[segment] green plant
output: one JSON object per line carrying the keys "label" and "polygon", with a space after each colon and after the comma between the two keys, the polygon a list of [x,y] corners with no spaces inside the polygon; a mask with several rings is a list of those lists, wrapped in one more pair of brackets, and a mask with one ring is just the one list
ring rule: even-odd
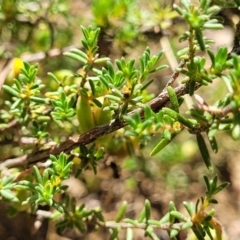
{"label": "green plant", "polygon": [[[163,51],[152,54],[148,46],[138,60],[123,57],[114,61],[98,55],[99,28],[81,27],[83,36],[81,49],[73,49],[63,55],[78,62],[81,68],[76,73],[68,75],[68,81],[49,72],[49,76],[56,84],[56,88],[50,91],[38,76],[38,65],[25,62],[20,72],[10,85],[3,85],[3,90],[11,96],[10,100],[6,100],[4,107],[1,111],[1,131],[3,132],[18,124],[19,142],[25,137],[29,142],[23,147],[18,145],[13,154],[15,158],[8,158],[0,164],[1,173],[0,190],[1,200],[7,200],[16,212],[21,204],[34,214],[41,205],[51,206],[51,212],[47,217],[57,222],[57,226],[62,231],[70,227],[77,227],[82,233],[99,228],[107,228],[110,232],[110,239],[119,239],[120,229],[126,228],[126,239],[132,239],[133,228],[144,229],[145,236],[158,240],[155,229],[166,229],[171,239],[176,239],[179,232],[185,229],[191,229],[199,240],[208,235],[210,239],[223,240],[222,228],[214,216],[215,210],[208,211],[207,207],[218,202],[214,196],[226,187],[228,183],[217,184],[217,175],[212,178],[204,176],[207,192],[196,203],[184,202],[188,215],[180,213],[173,202],[169,202],[169,211],[159,220],[151,219],[151,201],[146,200],[143,208],[137,219],[125,216],[128,206],[126,200],[122,203],[114,220],[107,221],[99,207],[89,209],[83,204],[79,205],[66,192],[67,187],[61,183],[72,174],[79,178],[89,167],[96,174],[101,160],[113,155],[114,150],[121,152],[128,147],[127,154],[144,158],[142,151],[151,141],[153,135],[160,139],[150,152],[152,157],[165,148],[178,135],[185,131],[195,136],[203,160],[210,173],[214,173],[214,166],[211,160],[206,141],[207,138],[214,153],[218,151],[216,135],[219,131],[225,130],[230,131],[233,139],[239,140],[240,134],[239,109],[240,105],[239,96],[240,56],[233,54],[229,55],[226,47],[220,47],[215,55],[210,48],[212,41],[204,36],[204,29],[216,30],[223,27],[216,16],[221,7],[239,7],[238,1],[226,4],[218,1],[202,0],[196,5],[189,0],[181,0],[180,6],[174,4],[174,8],[185,21],[189,29],[183,33],[179,41],[188,41],[187,47],[178,52],[181,63],[163,90],[154,98],[146,89],[153,84],[152,75],[168,67],[162,62]],[[210,86],[218,78],[222,79],[227,86],[228,92],[223,99],[218,99],[214,106],[209,106],[195,91],[203,86]],[[108,17],[95,0],[94,5],[95,18],[106,28],[109,23]],[[186,112],[181,108],[186,94],[195,99],[198,104]],[[184,75],[183,84],[174,89],[173,84],[180,72]],[[20,175],[21,168],[27,166],[32,169],[24,177]],[[211,66],[206,65],[206,56],[202,56],[201,52],[206,52],[211,60]],[[131,8],[129,1],[119,1],[120,6]],[[67,195],[64,200],[56,200],[56,196],[63,193]],[[40,167],[35,164],[45,160],[49,160]],[[116,174],[116,165],[110,163]],[[239,24],[235,36],[237,37],[239,33]],[[17,174],[12,170],[19,167]],[[76,132],[78,136],[71,136]],[[109,10],[109,5],[105,8]]]}
{"label": "green plant", "polygon": [[[0,40],[2,47],[1,46],[0,56],[8,58],[14,56],[18,56],[25,51],[35,51],[40,50],[46,51],[52,48],[53,45],[62,47],[67,42],[58,40],[58,38],[61,34],[62,40],[69,38],[70,32],[56,23],[58,22],[51,16],[54,15],[59,17],[57,18],[63,18],[67,19],[69,18],[66,13],[68,12],[68,6],[67,2],[63,0],[55,1],[46,1],[44,4],[37,1],[26,1],[22,0],[20,1],[10,0],[12,1],[1,0],[0,16],[0,25],[1,29]],[[17,43],[17,47],[13,52],[11,48],[16,46],[16,39],[18,39]],[[10,42],[8,47],[5,42]]]}

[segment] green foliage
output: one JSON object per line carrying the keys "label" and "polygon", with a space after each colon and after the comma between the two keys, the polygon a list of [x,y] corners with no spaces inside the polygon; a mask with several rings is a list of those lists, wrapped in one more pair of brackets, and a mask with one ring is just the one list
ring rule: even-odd
{"label": "green foliage", "polygon": [[102,223],[104,220],[104,218],[99,209],[89,210],[88,210],[83,203],[80,207],[76,205],[76,201],[74,199],[70,199],[67,197],[65,201],[64,207],[63,209],[64,213],[56,212],[54,213],[52,217],[53,219],[60,218],[61,220],[57,222],[57,225],[61,231],[62,231],[68,227],[72,228],[75,227],[80,231],[84,233],[86,232],[86,218],[90,218],[93,223],[97,220],[101,221]]}
{"label": "green foliage", "polygon": [[[220,47],[214,55],[211,49],[212,40],[206,38],[204,30],[209,29],[214,31],[223,27],[216,16],[221,7],[239,7],[239,1],[224,3],[220,1],[201,0],[198,5],[189,0],[181,0],[179,5],[174,5],[175,12],[168,7],[163,7],[160,12],[163,19],[167,18],[166,12],[170,14],[169,19],[176,18],[176,11],[185,22],[188,30],[180,37],[180,41],[187,41],[188,46],[177,53],[183,64],[173,73],[173,82],[181,72],[184,76],[183,85],[173,89],[170,81],[158,96],[153,99],[147,88],[153,85],[155,75],[168,66],[162,63],[163,50],[152,54],[148,46],[137,60],[123,57],[114,61],[107,57],[99,55],[99,40],[103,31],[119,30],[119,34],[127,39],[130,33],[132,38],[142,34],[139,25],[129,17],[138,18],[133,13],[134,1],[93,1],[92,8],[95,24],[100,27],[81,27],[82,33],[81,48],[74,48],[63,54],[78,64],[79,69],[74,73],[70,72],[62,78],[52,73],[47,73],[56,86],[47,88],[44,80],[39,77],[39,64],[31,64],[26,61],[19,68],[12,79],[3,86],[4,93],[8,94],[1,113],[2,128],[3,133],[14,120],[19,124],[18,134],[23,138],[25,137],[32,141],[26,147],[18,146],[19,153],[14,157],[23,157],[24,161],[21,166],[28,165],[31,170],[25,177],[18,179],[11,170],[14,167],[19,167],[19,161],[11,163],[12,158],[5,161],[7,165],[1,165],[0,196],[2,201],[6,201],[17,210],[19,205],[23,205],[34,214],[40,205],[52,206],[50,218],[57,222],[57,226],[61,231],[75,227],[84,234],[90,229],[105,228],[109,229],[109,239],[118,239],[121,229],[126,228],[126,239],[133,239],[133,228],[144,229],[146,238],[158,239],[155,229],[162,229],[167,231],[171,239],[176,239],[180,231],[191,228],[198,239],[213,238],[211,228],[215,233],[217,240],[222,240],[222,227],[214,217],[215,209],[207,212],[206,207],[218,203],[214,196],[226,187],[228,183],[217,184],[217,175],[212,180],[205,176],[206,194],[195,203],[189,202],[183,203],[188,215],[179,212],[173,201],[169,202],[168,212],[159,220],[153,219],[151,202],[146,199],[142,210],[136,218],[125,216],[128,212],[128,203],[123,201],[113,221],[106,221],[100,208],[88,209],[85,204],[78,204],[74,198],[70,198],[62,182],[72,176],[81,177],[86,169],[91,169],[96,175],[101,159],[105,161],[117,152],[121,153],[125,151],[129,155],[135,155],[142,160],[142,168],[146,168],[142,150],[151,142],[153,134],[159,139],[150,152],[150,156],[154,156],[172,142],[176,136],[185,130],[196,137],[196,143],[205,164],[210,173],[215,172],[206,141],[208,139],[213,152],[217,153],[218,149],[216,133],[223,130],[231,131],[232,138],[238,141],[240,137],[240,89],[239,85],[240,71],[240,56],[233,54],[229,55],[226,47]],[[3,1],[1,8],[1,24],[10,21],[13,26],[6,35],[11,39],[15,33],[20,34],[17,28],[19,20],[16,16],[20,13],[29,18],[36,15],[27,8],[19,8],[17,1]],[[222,99],[218,98],[214,106],[209,106],[203,98],[194,92],[203,85],[211,88],[212,82],[221,78],[226,85],[228,92]],[[44,51],[54,44],[44,40],[52,38],[52,21],[38,17],[32,25],[39,26],[41,21],[49,28],[38,40]],[[39,3],[35,3],[39,13],[51,14],[55,12],[66,17],[67,7],[66,1],[54,1],[48,11]],[[185,93],[194,97],[197,104],[185,112],[181,107]],[[113,161],[110,165],[118,178],[118,166]],[[65,200],[56,200],[56,196],[65,193]],[[38,167],[35,163],[43,160],[49,160]],[[206,53],[211,61],[210,67],[206,62]],[[21,191],[26,191],[26,197],[19,197]],[[114,20],[119,19],[120,23],[118,26]],[[76,138],[73,133],[79,134]],[[126,23],[126,28],[121,27]]]}
{"label": "green foliage", "polygon": [[[68,13],[69,9],[68,2],[64,0],[48,1],[45,4],[37,1],[22,0],[18,1],[14,0],[6,1],[8,0],[1,0],[0,15],[0,25],[1,29],[0,40],[1,46],[0,55],[6,57],[18,56],[25,51],[48,50],[54,46],[63,46],[64,42],[60,41],[59,35],[61,34],[63,40],[69,37],[70,32],[67,32],[67,29],[62,27],[53,17],[69,19]],[[14,55],[4,43],[9,42],[16,46],[16,38],[18,39]]]}
{"label": "green foliage", "polygon": [[13,202],[17,202],[19,201],[17,197],[13,194],[12,190],[13,190],[16,184],[13,182],[14,178],[14,176],[12,175],[10,176],[6,176],[1,178],[0,187],[0,191],[1,199],[8,200]]}
{"label": "green foliage", "polygon": [[33,165],[33,174],[34,182],[27,180],[20,181],[16,187],[22,188],[23,187],[29,191],[30,195],[26,200],[21,203],[24,205],[28,204],[31,206],[32,210],[36,209],[39,204],[44,205],[54,206],[58,210],[62,212],[63,210],[61,204],[54,200],[54,195],[63,192],[67,187],[61,184],[62,181],[68,178],[72,168],[73,164],[72,162],[67,162],[66,155],[61,153],[58,158],[52,155],[50,156],[51,164],[52,168],[46,168],[43,172],[37,167]]}
{"label": "green foliage", "polygon": [[120,118],[124,115],[130,110],[134,109],[136,106],[143,107],[142,101],[143,97],[142,95],[143,91],[152,81],[145,83],[146,77],[151,73],[161,70],[167,66],[163,65],[156,67],[156,65],[162,55],[162,51],[150,58],[150,50],[148,47],[138,61],[140,61],[140,66],[138,70],[135,66],[135,62],[133,59],[128,62],[123,58],[120,60],[116,60],[116,64],[118,68],[118,72],[115,72],[111,63],[109,63],[107,69],[103,68],[102,72],[102,76],[100,78],[101,81],[106,87],[110,94],[105,95],[110,100],[110,105],[104,109],[109,109],[115,111],[116,117]]}

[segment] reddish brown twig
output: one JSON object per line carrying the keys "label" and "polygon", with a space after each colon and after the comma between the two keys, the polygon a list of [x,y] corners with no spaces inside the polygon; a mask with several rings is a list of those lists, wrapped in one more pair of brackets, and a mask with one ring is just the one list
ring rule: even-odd
{"label": "reddish brown twig", "polygon": [[[39,162],[48,159],[50,154],[57,155],[62,152],[69,153],[72,149],[76,148],[80,144],[88,144],[103,136],[113,132],[127,125],[125,121],[115,121],[111,123],[97,127],[84,134],[71,137],[67,140],[57,145],[45,150],[41,150],[30,153],[16,158],[4,160],[0,165],[0,169],[18,167],[25,166]],[[164,91],[151,101],[147,103],[151,108],[154,112],[158,112],[160,110],[169,103],[169,99],[168,92]],[[185,95],[188,91],[188,85],[181,85],[174,89],[178,97]],[[131,116],[137,112],[142,113],[142,109],[138,109],[129,113],[128,115]],[[196,88],[200,88],[200,85],[197,85]]]}

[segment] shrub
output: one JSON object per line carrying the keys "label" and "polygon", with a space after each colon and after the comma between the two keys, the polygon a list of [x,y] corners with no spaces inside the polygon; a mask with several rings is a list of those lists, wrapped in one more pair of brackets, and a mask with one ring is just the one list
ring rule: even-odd
{"label": "shrub", "polygon": [[[48,66],[39,70],[39,65],[16,59],[11,73],[3,86],[1,117],[1,142],[9,140],[8,144],[2,146],[3,160],[0,165],[1,171],[0,195],[2,201],[7,203],[12,214],[22,210],[48,218],[55,222],[58,229],[62,231],[73,227],[84,233],[99,229],[109,229],[109,239],[120,239],[121,229],[126,229],[126,239],[133,239],[133,228],[144,229],[145,236],[154,239],[158,239],[156,229],[162,229],[167,231],[171,239],[176,239],[182,230],[191,229],[198,240],[208,238],[220,240],[224,238],[222,227],[215,217],[215,210],[207,207],[218,203],[214,196],[229,184],[227,182],[219,183],[209,152],[209,145],[214,153],[218,152],[217,140],[222,141],[217,132],[226,131],[237,141],[240,137],[239,89],[240,63],[238,52],[240,24],[237,24],[233,50],[229,55],[227,47],[220,47],[215,54],[210,45],[214,42],[205,36],[205,30],[215,31],[224,27],[217,14],[221,9],[230,7],[237,8],[239,4],[238,0],[226,3],[219,1],[201,0],[196,4],[189,0],[181,0],[179,5],[174,4],[174,10],[165,4],[155,9],[154,16],[149,20],[151,24],[145,23],[144,27],[158,26],[162,29],[169,29],[173,20],[180,26],[181,21],[186,22],[187,29],[179,39],[186,42],[186,47],[179,50],[177,56],[180,62],[163,88],[154,96],[149,92],[149,88],[154,85],[154,78],[168,67],[162,59],[165,51],[161,50],[153,54],[149,46],[139,55],[138,60],[121,57],[113,60],[108,56],[99,55],[99,43],[107,37],[112,37],[125,55],[131,38],[137,41],[146,34],[137,20],[149,19],[149,12],[134,12],[136,2],[128,1],[93,1],[92,6],[94,20],[90,27],[81,26],[82,34],[81,47],[64,51],[64,61],[72,63],[73,69],[49,72],[47,77],[42,74]],[[183,131],[195,137],[204,164],[209,172],[203,176],[206,187],[205,196],[200,196],[196,203],[184,201],[185,214],[178,210],[173,201],[169,202],[168,212],[157,221],[151,214],[152,208],[150,200],[146,199],[142,209],[135,218],[128,213],[129,205],[127,201],[123,201],[114,218],[107,220],[100,207],[88,208],[84,203],[79,205],[77,201],[68,194],[68,186],[63,183],[73,175],[77,178],[84,178],[84,172],[90,170],[97,174],[100,165],[104,163],[112,169],[113,178],[119,179],[121,176],[119,163],[113,159],[129,157],[125,162],[130,172],[132,164],[140,164],[144,173],[151,175],[147,165],[150,157],[164,150],[167,145],[171,145],[177,135],[181,135]],[[45,52],[54,46],[55,40],[62,47],[61,42],[56,40],[59,33],[67,30],[61,29],[55,32],[52,19],[41,15],[46,9],[39,3],[35,3],[39,12],[34,13],[12,1],[4,1],[1,9],[3,17],[1,24],[11,21],[12,27],[6,28],[9,40],[13,41],[14,33],[22,46],[17,50],[25,52],[29,39],[21,39],[21,30],[25,29],[30,39],[38,39],[36,46],[32,44],[33,49],[39,44]],[[216,102],[210,105],[205,97],[196,94],[196,90],[206,86],[210,89],[216,79],[221,79],[226,84],[227,92],[223,98],[216,96]],[[56,12],[63,17],[67,14],[67,3],[59,0],[60,5],[52,4],[44,14]],[[186,110],[184,106],[186,94],[197,103]],[[42,23],[42,32],[36,35],[31,32]],[[179,73],[184,76],[181,85],[174,87],[175,82],[180,78]],[[39,210],[42,206],[50,206],[48,211]],[[19,14],[27,18],[26,22],[19,18]],[[86,175],[86,184],[91,181]],[[156,23],[160,18],[162,23]],[[206,62],[207,57],[211,63]]]}

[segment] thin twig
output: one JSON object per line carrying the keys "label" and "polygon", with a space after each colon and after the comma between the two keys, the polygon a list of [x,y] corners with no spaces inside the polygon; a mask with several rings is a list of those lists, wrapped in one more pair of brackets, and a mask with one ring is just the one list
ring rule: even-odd
{"label": "thin twig", "polygon": [[[167,86],[172,86],[175,81],[178,77],[179,75],[179,71],[175,70],[171,76],[171,77],[167,84],[165,88],[169,87]],[[192,99],[188,94],[185,98],[185,102],[188,109],[190,109],[192,107],[193,103],[193,100]],[[183,68],[186,62],[186,61],[182,59],[179,64],[178,67],[179,68]]]}
{"label": "thin twig", "polygon": [[[172,86],[174,82],[177,78],[179,76],[179,72],[178,71],[174,71],[169,80],[167,83],[166,87],[165,88],[169,87],[167,86]],[[185,64],[185,60],[181,60],[178,66],[178,68],[183,68]]]}
{"label": "thin twig", "polygon": [[[146,227],[150,224],[144,223],[137,223],[136,225],[129,223],[124,222],[106,221],[107,222],[102,222],[98,224],[100,225],[107,228],[115,228],[119,227],[124,229],[129,228],[146,229]],[[183,226],[185,222],[180,222],[182,223],[173,223],[175,224],[169,223],[165,223],[157,225],[152,225],[150,226],[156,229],[169,230],[175,228],[182,229]],[[43,210],[37,210],[36,214],[38,218],[42,219],[43,218],[51,218],[53,214],[52,212]],[[190,219],[189,220],[190,222]]]}
{"label": "thin twig", "polygon": [[[24,155],[16,158],[4,160],[0,165],[0,169],[17,167],[21,167],[36,163],[48,159],[50,154],[54,155],[58,155],[62,152],[68,153],[75,148],[81,144],[88,144],[95,141],[97,139],[115,131],[126,126],[126,122],[122,121],[114,121],[112,123],[96,127],[88,132],[84,134],[71,137],[67,140],[59,144],[48,149],[35,151],[29,154]],[[169,103],[169,98],[168,94],[165,90],[155,98],[146,104],[155,112],[158,112],[165,106]],[[185,85],[181,85],[174,89],[178,97],[185,95],[188,91],[188,87],[185,83]],[[138,109],[129,113],[128,116],[132,116],[138,112],[142,115],[144,110]],[[196,85],[196,89],[200,87],[200,85]]]}
{"label": "thin twig", "polygon": [[[108,221],[103,225],[107,228],[114,228],[118,227],[123,228],[133,228],[142,229],[146,229],[147,225],[148,226],[150,225],[146,223],[139,223],[135,225],[130,223],[120,222],[119,223],[111,221]],[[151,225],[154,229],[171,230],[171,229],[176,228],[182,229],[184,222],[180,223],[176,223],[172,224],[171,223],[167,223],[156,225]]]}

